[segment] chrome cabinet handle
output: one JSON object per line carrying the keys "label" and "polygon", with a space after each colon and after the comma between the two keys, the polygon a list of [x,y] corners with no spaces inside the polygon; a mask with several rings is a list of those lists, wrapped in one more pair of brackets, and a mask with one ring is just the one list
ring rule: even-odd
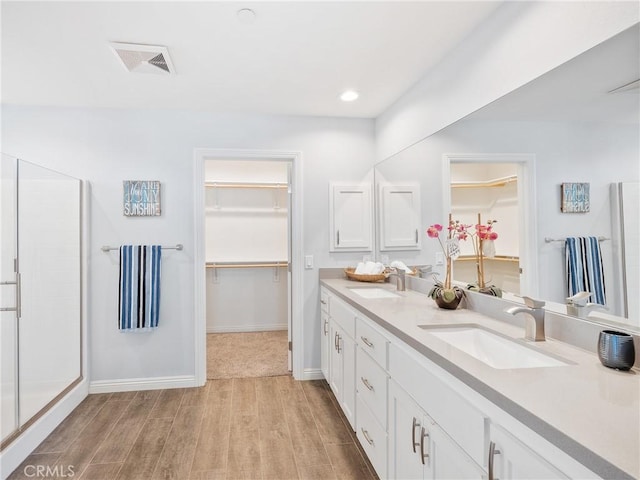
{"label": "chrome cabinet handle", "polygon": [[419,240],[418,233],[418,229],[416,229],[415,232],[415,243],[418,244],[418,238]]}
{"label": "chrome cabinet handle", "polygon": [[500,480],[494,476],[494,465],[495,455],[500,454],[500,450],[496,449],[496,445],[495,442],[491,441],[489,446],[488,463],[488,480]]}
{"label": "chrome cabinet handle", "polygon": [[368,390],[373,391],[374,389],[374,388],[368,381],[368,380],[363,377],[361,377],[361,380],[364,385],[365,385]]}
{"label": "chrome cabinet handle", "polygon": [[342,338],[339,334],[338,336],[337,351],[339,353],[341,353],[341,342]]}
{"label": "chrome cabinet handle", "polygon": [[373,348],[374,348],[374,344],[369,341],[366,337],[362,336],[361,335],[361,339],[368,347]]}
{"label": "chrome cabinet handle", "polygon": [[326,301],[321,299],[321,304],[325,305],[328,303]]}
{"label": "chrome cabinet handle", "polygon": [[368,431],[367,431],[363,428],[361,428],[362,433],[366,440],[370,445],[374,445],[374,441],[369,436]]}
{"label": "chrome cabinet handle", "polygon": [[334,336],[334,349],[337,350],[338,350],[338,333],[336,332]]}
{"label": "chrome cabinet handle", "polygon": [[340,233],[338,229],[336,233],[337,235],[337,245],[340,245]]}
{"label": "chrome cabinet handle", "polygon": [[328,320],[325,319],[323,327],[323,332],[325,336],[328,334]]}
{"label": "chrome cabinet handle", "polygon": [[429,454],[424,452],[424,439],[426,438],[430,438],[429,434],[423,426],[421,430],[420,449],[421,461],[424,466],[425,464],[425,459],[429,458]]}
{"label": "chrome cabinet handle", "polygon": [[0,282],[0,285],[15,285],[15,307],[1,307],[0,312],[16,312],[17,318],[21,318],[21,277],[19,273],[16,273],[16,281],[4,281]]}
{"label": "chrome cabinet handle", "polygon": [[416,447],[420,445],[419,444],[415,439],[415,434],[416,428],[421,426],[421,425],[414,416],[413,418],[412,429],[412,438],[411,440],[413,448],[413,452],[416,453]]}

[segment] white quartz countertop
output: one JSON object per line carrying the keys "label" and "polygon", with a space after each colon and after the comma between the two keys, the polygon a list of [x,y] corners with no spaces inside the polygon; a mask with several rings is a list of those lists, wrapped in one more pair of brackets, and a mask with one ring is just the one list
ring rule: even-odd
{"label": "white quartz countertop", "polygon": [[[439,309],[428,296],[414,291],[396,292],[392,284],[369,284],[334,278],[320,280],[322,284],[385,329],[449,372],[525,425],[602,477],[609,479],[640,478],[640,370],[622,372],[604,367],[595,354],[547,337],[545,342],[529,343],[532,348],[568,361],[570,365],[541,368],[495,369],[436,338],[420,327],[426,325],[477,324],[506,336],[521,340],[524,334],[523,329],[466,309],[452,311]],[[398,298],[366,299],[352,292],[348,287],[375,287],[392,290]]]}

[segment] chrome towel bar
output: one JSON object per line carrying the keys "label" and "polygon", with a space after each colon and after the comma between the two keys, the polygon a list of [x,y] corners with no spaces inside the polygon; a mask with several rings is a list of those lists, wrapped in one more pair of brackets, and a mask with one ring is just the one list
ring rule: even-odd
{"label": "chrome towel bar", "polygon": [[[181,244],[177,244],[174,246],[161,246],[162,249],[175,250],[179,250],[177,251],[183,250],[183,245]],[[121,247],[102,246],[101,249],[103,252],[107,252],[117,250]]]}

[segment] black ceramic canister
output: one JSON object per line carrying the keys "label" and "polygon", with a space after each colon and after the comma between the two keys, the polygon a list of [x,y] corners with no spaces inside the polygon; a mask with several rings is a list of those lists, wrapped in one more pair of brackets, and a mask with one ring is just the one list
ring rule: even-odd
{"label": "black ceramic canister", "polygon": [[598,344],[598,355],[601,362],[604,366],[620,370],[628,370],[633,367],[635,360],[635,352],[633,340],[633,336],[626,333],[610,330],[604,330],[600,332]]}

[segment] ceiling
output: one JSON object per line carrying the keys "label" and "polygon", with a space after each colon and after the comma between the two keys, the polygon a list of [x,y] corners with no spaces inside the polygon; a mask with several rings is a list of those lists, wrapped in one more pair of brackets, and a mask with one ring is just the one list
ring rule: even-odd
{"label": "ceiling", "polygon": [[628,84],[640,78],[640,24],[636,25],[617,35],[470,115],[466,120],[533,121],[591,121],[640,124],[640,92],[638,88],[624,92],[608,93],[615,89]]}
{"label": "ceiling", "polygon": [[[139,2],[54,2],[12,2],[3,0],[1,6],[2,34],[2,103],[29,105],[134,108],[166,108],[234,112],[375,118],[435,65],[498,7],[501,2],[464,1],[390,1],[186,2],[145,1]],[[127,42],[166,46],[176,69],[176,75],[133,74],[125,71],[108,42]],[[361,94],[357,102],[345,103],[337,98],[344,89],[355,89]],[[252,23],[239,22],[237,11],[243,8],[252,8],[257,15]]]}

